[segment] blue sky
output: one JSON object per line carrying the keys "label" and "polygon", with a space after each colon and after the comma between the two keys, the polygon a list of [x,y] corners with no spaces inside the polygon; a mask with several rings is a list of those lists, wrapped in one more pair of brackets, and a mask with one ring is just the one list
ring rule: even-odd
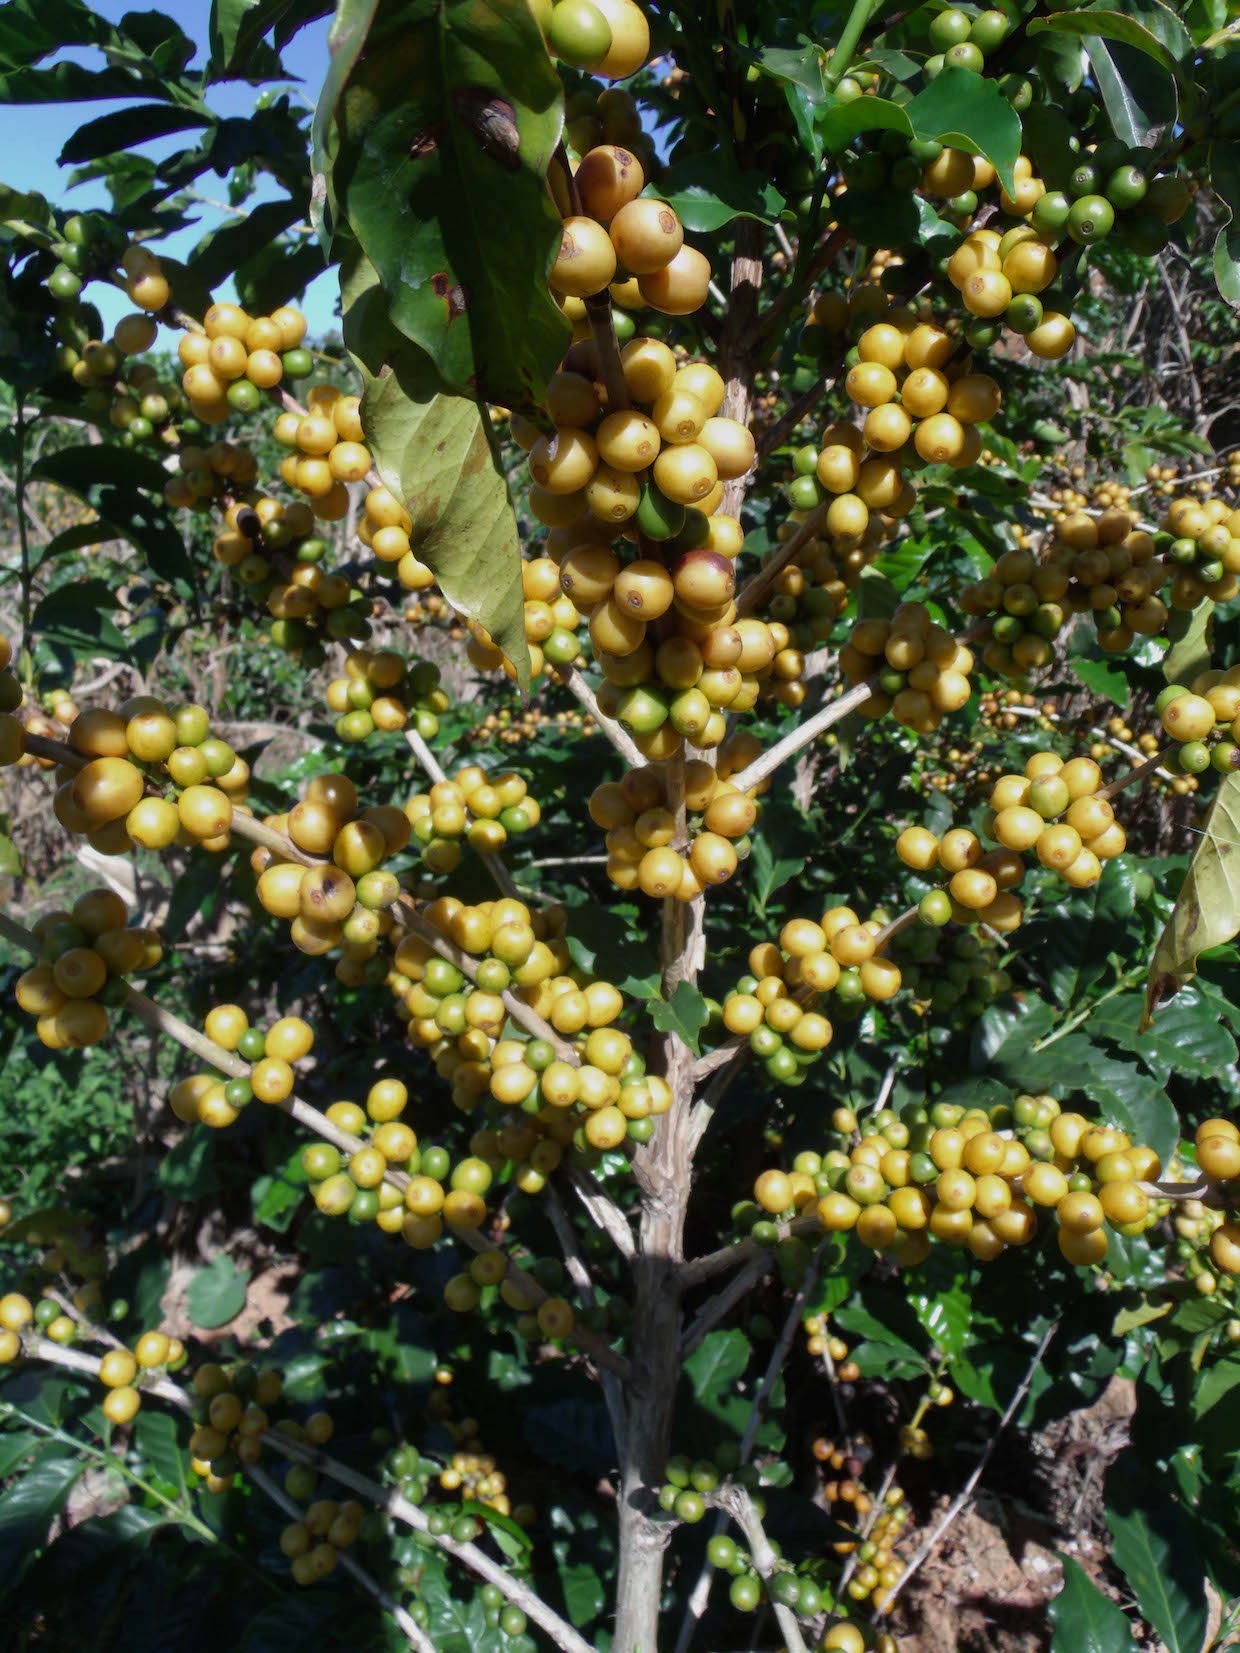
{"label": "blue sky", "polygon": [[[70,168],[58,166],[57,157],[67,138],[79,124],[138,100],[102,100],[80,105],[0,105],[0,180],[20,190],[39,190],[52,201],[71,210],[108,206],[107,192],[100,182],[68,188]],[[301,81],[292,85],[292,93],[313,107],[326,68],[328,17],[304,29],[282,53],[286,68]],[[174,19],[200,49],[192,67],[199,66],[205,57],[209,0],[158,0],[157,10]],[[304,305],[313,335],[332,329],[338,289],[334,270],[323,275],[307,291]],[[206,96],[211,107],[222,115],[249,115],[261,90],[241,82],[228,82],[209,87]],[[173,256],[184,257],[204,232],[224,221],[224,215],[207,205],[196,205],[202,221],[190,230],[171,237],[163,244]],[[95,282],[88,291],[110,327],[129,307],[123,294]],[[126,11],[142,9],[141,0],[93,0],[95,11],[114,22]],[[193,133],[153,141],[139,151],[157,159],[182,145]],[[226,199],[226,180],[206,173],[196,185],[203,194],[218,200]],[[89,50],[64,53],[91,67],[100,66],[99,55]],[[261,186],[250,204],[278,193],[275,189]],[[225,288],[219,296],[233,296]]]}

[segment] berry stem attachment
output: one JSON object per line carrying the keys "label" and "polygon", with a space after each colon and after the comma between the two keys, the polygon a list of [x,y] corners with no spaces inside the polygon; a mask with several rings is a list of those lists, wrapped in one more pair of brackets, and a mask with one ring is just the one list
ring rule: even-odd
{"label": "berry stem attachment", "polygon": [[1131,770],[1099,789],[1096,795],[1104,800],[1108,800],[1129,786],[1141,780],[1162,766],[1171,753],[1177,749],[1173,742],[1136,766]]}
{"label": "berry stem attachment", "polygon": [[584,677],[573,665],[555,669],[557,678],[595,722],[601,733],[630,766],[636,768],[643,767],[647,760],[621,725],[603,712],[593,691]]}

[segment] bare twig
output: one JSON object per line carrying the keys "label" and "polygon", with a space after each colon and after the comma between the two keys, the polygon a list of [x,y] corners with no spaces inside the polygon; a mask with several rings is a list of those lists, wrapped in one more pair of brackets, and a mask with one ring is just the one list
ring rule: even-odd
{"label": "bare twig", "polygon": [[873,683],[867,680],[854,686],[841,695],[825,704],[819,711],[758,757],[747,767],[731,777],[732,786],[742,792],[750,790],[761,782],[792,755],[874,696],[877,691]]}

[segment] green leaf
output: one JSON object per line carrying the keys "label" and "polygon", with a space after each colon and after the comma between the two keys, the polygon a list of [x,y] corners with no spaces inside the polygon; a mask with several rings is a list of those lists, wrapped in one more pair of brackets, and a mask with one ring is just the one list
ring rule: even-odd
{"label": "green leaf", "polygon": [[972,1296],[963,1283],[957,1283],[939,1291],[929,1292],[910,1290],[908,1300],[919,1322],[933,1342],[950,1360],[956,1359],[969,1343],[972,1320]]}
{"label": "green leaf", "polygon": [[213,124],[211,112],[155,103],[127,106],[79,126],[60,151],[59,164],[64,165],[93,160],[136,145],[184,130],[207,127]]}
{"label": "green leaf", "polygon": [[265,43],[264,36],[276,28],[278,44],[282,44],[308,22],[332,11],[330,0],[212,0],[208,30],[211,80],[275,78],[281,72],[278,56]]}
{"label": "green leaf", "polygon": [[1131,1331],[1138,1329],[1170,1314],[1175,1304],[1169,1300],[1162,1302],[1143,1302],[1132,1308],[1119,1311],[1116,1315],[1111,1328],[1111,1335],[1116,1338],[1123,1338]]}
{"label": "green leaf", "polygon": [[228,1324],[240,1314],[246,1304],[246,1287],[249,1277],[248,1271],[239,1270],[230,1258],[221,1255],[193,1276],[187,1291],[187,1308],[189,1317],[194,1324],[205,1329],[215,1329]]}
{"label": "green leaf", "polygon": [[858,616],[863,619],[878,618],[889,619],[899,605],[900,594],[890,580],[880,571],[871,565],[861,569],[858,590]]}
{"label": "green leaf", "polygon": [[1231,305],[1240,305],[1240,142],[1212,142],[1208,151],[1211,183],[1215,196],[1226,213],[1226,222],[1216,237],[1213,258],[1215,279],[1221,296]]}
{"label": "green leaf", "polygon": [[1199,1418],[1212,1409],[1240,1384],[1240,1358],[1218,1360],[1206,1370],[1193,1395],[1193,1413]]}
{"label": "green leaf", "polygon": [[76,524],[59,532],[45,544],[38,556],[36,566],[40,567],[64,553],[104,543],[111,539],[123,537],[120,531],[110,524],[101,520]]}
{"label": "green leaf", "polygon": [[649,1008],[652,1022],[660,1032],[676,1034],[695,1056],[700,1054],[699,1039],[701,1031],[710,1018],[705,998],[696,987],[682,980],[668,1000],[656,999],[651,1001]]}
{"label": "green leaf", "polygon": [[444,0],[434,7],[383,6],[336,102],[330,180],[335,207],[379,275],[394,325],[429,356],[448,391],[524,409],[538,404],[567,343],[568,323],[550,295],[547,279],[563,230],[545,179],[562,127],[562,90],[530,7],[507,0]]}
{"label": "green leaf", "polygon": [[137,1444],[148,1464],[167,1483],[183,1490],[185,1486],[184,1471],[185,1458],[177,1438],[177,1427],[172,1415],[146,1407],[139,1413],[135,1427]]}
{"label": "green leaf", "polygon": [[40,458],[30,471],[30,481],[52,483],[88,498],[87,490],[96,485],[112,485],[126,483],[161,495],[167,479],[167,473],[159,462],[136,449],[123,449],[109,443],[64,448]]}
{"label": "green leaf", "polygon": [[803,871],[806,863],[804,857],[775,857],[766,835],[760,833],[753,839],[753,850],[749,861],[750,887],[760,916],[765,916],[770,900],[775,893]]}
{"label": "green leaf", "polygon": [[827,151],[834,154],[846,148],[855,136],[866,130],[892,130],[910,137],[914,135],[907,105],[876,97],[861,97],[848,102],[835,102],[817,122],[817,129]]}
{"label": "green leaf", "polygon": [[1240,774],[1224,775],[1174,906],[1155,949],[1147,982],[1144,1026],[1149,1026],[1159,1005],[1194,978],[1200,954],[1232,940],[1240,931]]}
{"label": "green leaf", "polygon": [[130,652],[130,645],[108,615],[116,606],[117,594],[113,586],[100,578],[75,582],[57,589],[39,603],[32,618],[32,631],[52,645],[78,653],[93,653],[115,658],[126,658]]}
{"label": "green leaf", "polygon": [[625,994],[646,998],[658,994],[660,975],[656,958],[648,945],[633,935],[623,919],[614,910],[606,908],[590,908],[585,933],[578,933],[571,925],[565,939],[574,963],[588,974],[611,981]]}
{"label": "green leaf", "polygon": [[1063,1588],[1050,1605],[1049,1612],[1054,1631],[1050,1653],[1134,1653],[1136,1644],[1122,1609],[1103,1595],[1076,1561],[1063,1556]]}
{"label": "green leaf", "polygon": [[1047,18],[1036,18],[1029,23],[1028,34],[1033,35],[1050,30],[1082,37],[1100,37],[1120,42],[1147,55],[1167,70],[1174,71],[1178,61],[1193,50],[1192,40],[1182,23],[1169,8],[1157,5],[1155,0],[1142,0],[1141,4],[1133,8],[1134,16],[1104,5],[1063,12]]}
{"label": "green leaf", "polygon": [[63,1449],[57,1447],[42,1455],[0,1499],[0,1600],[8,1596],[28,1569],[45,1543],[50,1525],[63,1506],[73,1485],[85,1466],[80,1457],[59,1455]]}
{"label": "green leaf", "polygon": [[1123,672],[1106,662],[1077,658],[1073,658],[1070,663],[1074,673],[1091,692],[1111,701],[1118,706],[1127,706],[1131,689]]}
{"label": "green leaf", "polygon": [[19,852],[12,838],[0,833],[0,876],[15,878],[21,877],[23,872],[23,863]]}
{"label": "green leaf", "polygon": [[1171,645],[1162,662],[1163,676],[1168,683],[1190,683],[1192,679],[1210,667],[1213,630],[1214,600],[1206,597],[1190,611],[1176,610],[1172,612],[1166,629]]}
{"label": "green leaf", "polygon": [[739,1328],[711,1331],[686,1360],[684,1370],[689,1379],[695,1398],[701,1403],[708,1402],[732,1390],[746,1371],[752,1352],[749,1339]]}
{"label": "green leaf", "polygon": [[906,108],[915,138],[936,140],[985,157],[995,168],[1000,181],[1010,193],[1015,189],[1014,166],[1021,149],[1021,125],[1019,117],[1000,90],[997,82],[967,68],[950,66],[919,93]]}
{"label": "green leaf", "polygon": [[522,692],[528,690],[530,665],[525,631],[519,536],[507,485],[494,457],[484,410],[471,398],[440,392],[430,361],[421,351],[408,347],[375,378],[367,373],[361,413],[366,436],[379,475],[414,518],[410,540],[415,557],[430,566],[447,601],[485,628],[512,663]]}
{"label": "green leaf", "polygon": [[274,1173],[257,1178],[251,1188],[251,1207],[254,1221],[280,1232],[286,1232],[303,1201],[308,1179],[302,1166],[301,1151],[296,1149],[282,1168]]}
{"label": "green leaf", "polygon": [[1117,42],[1109,44],[1097,36],[1086,37],[1084,44],[1103,105],[1117,137],[1131,146],[1140,147],[1157,143],[1176,117],[1178,105],[1175,82],[1168,72],[1131,47]]}
{"label": "green leaf", "polygon": [[1106,1477],[1106,1521],[1114,1539],[1112,1557],[1126,1578],[1142,1614],[1164,1642],[1169,1653],[1200,1653],[1205,1633],[1207,1614],[1200,1550],[1164,1484],[1144,1480],[1121,1461]]}
{"label": "green leaf", "polygon": [[722,148],[704,154],[689,157],[660,172],[656,194],[673,207],[685,228],[691,231],[709,233],[740,216],[754,218],[768,224],[775,223],[786,202],[767,176],[757,171],[740,171],[731,152]]}

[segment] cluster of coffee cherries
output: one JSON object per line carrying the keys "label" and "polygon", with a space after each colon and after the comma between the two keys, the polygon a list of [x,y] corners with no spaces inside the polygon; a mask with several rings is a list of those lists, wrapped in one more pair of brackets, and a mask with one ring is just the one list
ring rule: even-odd
{"label": "cluster of coffee cherries", "polygon": [[266,1030],[251,1025],[244,1009],[234,1004],[214,1005],[204,1021],[204,1031],[215,1044],[253,1064],[248,1076],[223,1080],[216,1074],[195,1074],[179,1082],[170,1093],[169,1104],[176,1116],[189,1124],[195,1121],[220,1129],[233,1124],[243,1108],[255,1099],[268,1104],[280,1104],[292,1094],[296,1076],[292,1065],[308,1056],[314,1044],[313,1030],[300,1016],[282,1016]]}
{"label": "cluster of coffee cherries", "polygon": [[983,447],[978,425],[994,418],[1002,402],[999,387],[990,375],[974,372],[956,337],[909,306],[893,306],[881,285],[864,285],[849,297],[842,293],[820,294],[813,311],[814,324],[829,335],[866,324],[847,356],[846,394],[864,413],[861,428],[842,420],[825,428],[813,476],[799,476],[789,489],[793,505],[802,510],[829,499],[825,520],[829,532],[860,539],[874,510],[896,518],[906,515],[916,498],[905,471],[940,463],[959,470],[977,462]]}
{"label": "cluster of coffee cherries", "polygon": [[1013,893],[1023,877],[1026,853],[1033,852],[1042,866],[1056,873],[1073,888],[1087,888],[1099,881],[1104,863],[1123,853],[1127,836],[1102,788],[1103,774],[1094,758],[1080,757],[1065,760],[1049,750],[1030,755],[1023,774],[1000,775],[991,792],[983,831],[1000,847],[987,853],[979,836],[964,828],[954,828],[940,838],[922,827],[907,828],[897,840],[897,852],[904,864],[922,873],[937,867],[951,874],[947,887],[922,900],[946,896],[952,907],[948,916],[959,922],[983,922],[1004,933],[1021,925],[1023,914],[1020,898]]}
{"label": "cluster of coffee cherries", "polygon": [[901,971],[903,982],[918,1013],[933,1013],[936,1023],[971,1026],[989,1005],[1012,989],[1012,976],[1002,967],[1000,940],[985,929],[958,930],[947,939],[937,923],[943,916],[942,892],[935,892],[930,919],[899,932],[890,942],[890,952]]}
{"label": "cluster of coffee cherries", "polygon": [[211,735],[207,710],[191,702],[171,706],[157,697],[139,694],[114,709],[92,708],[81,711],[69,728],[68,745],[87,761],[81,768],[58,768],[53,810],[60,824],[70,833],[85,835],[92,847],[105,854],[126,854],[137,845],[153,850],[191,843],[216,852],[228,847],[234,808],[243,807],[251,770],[227,742]]}
{"label": "cluster of coffee cherries", "polygon": [[375,734],[399,731],[410,725],[423,740],[432,740],[439,732],[439,715],[448,709],[450,698],[440,686],[440,667],[427,660],[410,661],[394,650],[354,649],[345,658],[343,674],[329,681],[325,696],[330,709],[337,714],[336,733],[345,744],[361,744]]}
{"label": "cluster of coffee cherries", "polygon": [[421,848],[423,863],[434,873],[450,873],[460,864],[463,840],[479,853],[498,853],[512,836],[522,835],[538,824],[542,809],[530,793],[525,779],[515,771],[489,772],[476,763],[459,766],[452,776],[434,783],[428,792],[413,794],[404,806],[414,840]]}
{"label": "cluster of coffee cherries", "polygon": [[348,643],[369,637],[371,604],[347,575],[322,567],[329,546],[315,531],[315,514],[305,502],[288,504],[252,489],[238,497],[225,496],[224,527],[212,543],[215,560],[235,571],[236,579],[264,604],[270,617],[270,640],[309,666],[321,665],[326,657],[325,639]]}
{"label": "cluster of coffee cherries", "polygon": [[386,910],[400,894],[398,879],[382,863],[408,845],[411,829],[403,810],[382,804],[360,811],[356,786],[344,773],[328,773],[311,778],[302,799],[286,813],[265,818],[265,825],[286,836],[295,848],[316,860],[307,866],[261,844],[251,853],[251,864],[258,876],[257,896],[265,912],[290,922],[290,937],[301,952],[318,957],[341,947],[337,978],[353,986],[367,977],[361,973],[377,953],[379,941],[392,927]]}
{"label": "cluster of coffee cherries", "polygon": [[880,941],[885,924],[873,918],[864,922],[852,908],[835,905],[818,920],[793,918],[782,927],[777,941],[758,942],[748,955],[749,971],[723,1001],[722,1024],[734,1036],[746,1038],[770,1078],[788,1086],[803,1083],[807,1068],[833,1040],[832,1022],[814,1007],[824,993],[833,993],[847,1016],[869,1002],[885,1002],[898,992],[902,984],[901,970],[884,952]]}
{"label": "cluster of coffee cherries", "polygon": [[[1033,225],[1021,224],[1003,233],[989,227],[971,230],[948,259],[946,273],[975,324],[968,329],[968,340],[974,348],[994,343],[1002,326],[1020,338],[1031,353],[1040,359],[1056,360],[1067,354],[1076,341],[1075,325],[1064,311],[1046,307],[1043,297],[1057,276],[1059,265],[1054,251]],[[1016,163],[1018,187],[1033,185],[1042,193],[1041,181],[1033,178],[1029,159],[1021,156]]]}
{"label": "cluster of coffee cherries", "polygon": [[[1054,537],[1040,558],[1027,547],[1004,552],[987,576],[964,587],[959,598],[964,613],[980,618],[994,616],[982,658],[988,669],[1001,676],[1016,675],[1048,665],[1053,657],[1052,643],[1072,614],[1087,614],[1094,620],[1099,646],[1113,654],[1127,651],[1137,636],[1154,636],[1165,630],[1169,607],[1159,594],[1169,578],[1152,536],[1137,527],[1131,513],[1114,506],[1097,516],[1078,511],[1057,522]],[[1182,606],[1172,591],[1171,606]]]}
{"label": "cluster of coffee cherries", "polygon": [[970,674],[974,665],[973,652],[933,619],[924,604],[906,601],[898,606],[889,620],[863,619],[854,624],[848,642],[840,652],[839,665],[846,682],[854,685],[874,676],[877,690],[862,709],[862,715],[872,720],[889,713],[896,722],[918,733],[933,733],[946,715],[963,709],[971,695]]}
{"label": "cluster of coffee cherries", "polygon": [[[596,1149],[614,1147],[627,1136],[644,1141],[653,1130],[653,1119],[671,1104],[666,1083],[646,1074],[628,1036],[614,1025],[624,1008],[623,996],[611,982],[585,979],[574,972],[562,931],[562,909],[533,911],[510,897],[470,907],[444,896],[424,909],[421,916],[472,962],[471,974],[438,953],[423,934],[411,933],[398,940],[391,986],[412,1043],[433,1052],[439,1073],[451,1082],[455,1106],[469,1112],[488,1096],[503,1109],[518,1108],[533,1119],[542,1108],[582,1110],[585,1140]],[[570,1061],[547,1039],[504,1038],[505,993],[512,991],[563,1038],[580,1042]]]}
{"label": "cluster of coffee cherries", "polygon": [[[575,605],[561,589],[559,564],[549,554],[522,560],[523,616],[526,640],[530,656],[531,679],[536,682],[551,667],[566,667],[575,663],[582,653],[578,630],[582,617]],[[511,664],[482,627],[475,625],[470,627],[466,649],[467,659],[481,670],[490,671],[505,669],[511,674]]]}
{"label": "cluster of coffee cherries", "polygon": [[273,433],[277,442],[291,450],[279,463],[279,474],[284,482],[307,496],[315,516],[328,521],[338,521],[348,512],[348,484],[364,481],[371,468],[371,454],[364,441],[359,396],[346,394],[333,385],[319,384],[307,391],[305,413],[283,412],[276,419]]}
{"label": "cluster of coffee cherries", "polygon": [[1240,669],[1233,667],[1223,671],[1212,669],[1199,674],[1188,688],[1181,684],[1168,684],[1154,702],[1163,731],[1178,744],[1168,757],[1168,766],[1192,777],[1212,766],[1222,773],[1231,773],[1236,767],[1237,742],[1240,737]]}
{"label": "cluster of coffee cherries", "polygon": [[[551,290],[563,301],[588,300],[611,291],[625,307],[647,306],[670,316],[694,313],[705,301],[711,274],[709,259],[686,242],[680,218],[668,203],[642,193],[647,181],[644,161],[633,149],[611,142],[593,146],[581,155],[570,179],[557,162],[549,174],[549,187],[563,221],[561,246],[550,273]],[[574,8],[592,9],[594,0],[569,0]],[[623,0],[624,11],[636,10],[631,0]]]}
{"label": "cluster of coffee cherries", "polygon": [[861,1243],[908,1267],[929,1254],[931,1239],[966,1247],[982,1262],[1034,1240],[1039,1232],[1038,1210],[1055,1209],[1058,1246],[1063,1259],[1079,1267],[1099,1262],[1107,1252],[1106,1223],[1125,1236],[1143,1233],[1167,1213],[1170,1204],[1145,1186],[1162,1171],[1157,1154],[1118,1129],[1063,1110],[1055,1098],[1042,1095],[984,1109],[944,1103],[879,1111],[847,1134],[848,1147],[801,1155],[792,1171],[767,1170],[755,1181],[754,1202],[768,1217],[783,1221],[812,1205],[827,1232],[854,1232]]}
{"label": "cluster of coffee cherries", "polygon": [[1218,602],[1230,599],[1240,587],[1240,513],[1222,498],[1211,496],[1198,499],[1182,495],[1172,499],[1162,521],[1162,532],[1172,537],[1164,555],[1174,567],[1170,598],[1173,608],[1191,609],[1206,596]]}
{"label": "cluster of coffee cherries", "polygon": [[[1193,1153],[1200,1173],[1217,1187],[1209,1204],[1199,1198],[1178,1203],[1175,1216],[1176,1252],[1184,1266],[1184,1270],[1199,1295],[1233,1295],[1236,1275],[1240,1273],[1240,1225],[1235,1221],[1232,1207],[1236,1183],[1240,1175],[1240,1131],[1230,1120],[1211,1117],[1196,1127]],[[1227,1336],[1234,1340],[1229,1322]]]}
{"label": "cluster of coffee cherries", "polygon": [[[189,1443],[193,1470],[215,1494],[228,1491],[240,1467],[257,1463],[263,1455],[263,1437],[273,1422],[272,1415],[281,1402],[284,1389],[284,1376],[274,1368],[258,1371],[245,1361],[225,1367],[211,1361],[197,1368],[190,1383],[194,1424]],[[334,1431],[329,1413],[312,1414],[304,1423],[282,1417],[273,1425],[288,1437],[321,1447]]]}
{"label": "cluster of coffee cherries", "polygon": [[195,416],[205,425],[220,424],[236,412],[251,414],[259,409],[269,392],[287,378],[302,378],[312,370],[311,354],[301,346],[308,326],[304,316],[293,307],[281,306],[269,316],[250,317],[240,306],[229,302],[212,303],[203,318],[202,331],[185,331],[178,344],[178,354],[183,370],[181,387]]}
{"label": "cluster of coffee cherries", "polygon": [[184,407],[184,400],[177,386],[161,382],[157,368],[148,362],[127,360],[151,348],[159,329],[154,316],[138,311],[120,318],[107,342],[90,336],[90,325],[99,319],[96,310],[73,306],[57,319],[56,329],[64,341],[57,349],[57,363],[83,392],[82,403],[88,413],[107,420],[121,435],[121,445],[130,446],[157,438],[163,446],[175,442],[174,423]]}
{"label": "cluster of coffee cherries", "polygon": [[[310,1143],[302,1152],[302,1162],[317,1209],[326,1216],[346,1216],[355,1224],[375,1223],[384,1233],[399,1234],[414,1206],[405,1204],[405,1194],[416,1184],[432,1181],[438,1190],[439,1209],[444,1209],[443,1183],[451,1168],[446,1151],[420,1144],[417,1135],[401,1117],[408,1103],[408,1088],[399,1080],[388,1078],[375,1081],[369,1089],[364,1107],[347,1100],[333,1102],[325,1112],[329,1122],[357,1138],[362,1145],[346,1155],[329,1142]],[[411,1179],[404,1191],[392,1171]],[[456,1206],[449,1208],[450,1222]]]}
{"label": "cluster of coffee cherries", "polygon": [[625,79],[644,65],[650,44],[648,24],[643,10],[631,0],[542,0],[534,12],[551,54],[570,66],[610,80]]}
{"label": "cluster of coffee cherries", "polygon": [[653,763],[628,771],[620,782],[604,782],[590,796],[588,807],[592,821],[605,832],[607,878],[621,890],[640,889],[646,896],[687,901],[731,878],[748,849],[748,835],[757,818],[756,798],[770,782],[764,782],[742,793],[728,778],[746,766],[752,743],[734,738],[721,748],[718,768],[700,759],[690,759],[684,765],[685,841],[678,841],[678,824],[669,804],[665,766]]}
{"label": "cluster of coffee cherries", "polygon": [[478,1309],[486,1288],[498,1286],[500,1299],[519,1314],[519,1335],[529,1342],[546,1340],[558,1343],[571,1335],[575,1324],[574,1311],[566,1299],[558,1295],[535,1295],[520,1276],[508,1277],[508,1259],[502,1251],[493,1248],[474,1255],[466,1270],[452,1277],[444,1284],[443,1297],[445,1303],[454,1313],[468,1313]]}
{"label": "cluster of coffee cherries", "polygon": [[[877,1511],[861,1477],[874,1456],[868,1438],[862,1436],[841,1445],[825,1437],[817,1437],[811,1447],[814,1458],[824,1466],[822,1495],[828,1514],[841,1525],[852,1530],[856,1536],[835,1541],[833,1548],[837,1555],[857,1557],[846,1587],[848,1598],[859,1603],[867,1601],[879,1612],[884,1610],[905,1569],[894,1551],[910,1521],[911,1511],[901,1486],[891,1485]],[[901,1446],[913,1457],[930,1457],[928,1434],[916,1424],[901,1426]],[[913,1431],[926,1438],[925,1444],[905,1438]],[[936,1393],[951,1395],[942,1384],[936,1384]]]}
{"label": "cluster of coffee cherries", "polygon": [[368,489],[357,531],[358,538],[381,563],[394,566],[396,576],[403,589],[415,592],[427,592],[427,605],[443,599],[430,589],[435,585],[434,572],[414,555],[411,543],[414,526],[412,517],[395,495],[380,484]]}
{"label": "cluster of coffee cherries", "polygon": [[[176,1372],[186,1361],[186,1351],[181,1341],[155,1328],[140,1333],[132,1348],[109,1347],[101,1358],[97,1376],[107,1391],[101,1409],[112,1424],[120,1426],[130,1423],[140,1408],[142,1397],[140,1387],[142,1373]],[[22,1292],[12,1291],[0,1298],[0,1365],[13,1363],[22,1355],[22,1335],[40,1335],[63,1347],[75,1342],[83,1335],[83,1328],[53,1297],[41,1297],[34,1303]]]}
{"label": "cluster of coffee cherries", "polygon": [[82,895],[69,911],[58,910],[44,915],[31,927],[41,946],[37,963],[18,978],[15,990],[16,1003],[25,1013],[36,1018],[36,1033],[43,1044],[53,1050],[84,1048],[102,1042],[108,1031],[108,1006],[126,975],[152,969],[162,958],[162,943],[154,930],[128,927],[128,909],[119,894],[101,887]]}
{"label": "cluster of coffee cherries", "polygon": [[230,499],[237,491],[249,488],[258,476],[258,461],[252,450],[240,444],[221,439],[204,446],[194,442],[180,444],[174,453],[178,469],[170,474],[163,490],[165,503],[174,508],[206,513],[217,498]]}

